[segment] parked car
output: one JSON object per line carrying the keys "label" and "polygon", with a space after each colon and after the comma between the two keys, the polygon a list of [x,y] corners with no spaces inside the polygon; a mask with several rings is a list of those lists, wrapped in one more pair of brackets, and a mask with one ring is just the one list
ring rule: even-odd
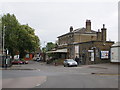
{"label": "parked car", "polygon": [[16,59],[12,61],[12,64],[23,64],[24,62],[18,59]]}
{"label": "parked car", "polygon": [[23,62],[23,64],[28,64],[28,61],[27,61],[23,59],[19,60]]}
{"label": "parked car", "polygon": [[72,66],[78,66],[77,62],[75,60],[71,59],[68,59],[64,60],[63,64],[65,68],[67,65],[67,67]]}
{"label": "parked car", "polygon": [[38,62],[42,60],[41,59],[40,57],[34,57],[33,60]]}
{"label": "parked car", "polygon": [[41,61],[40,57],[37,57],[36,60],[37,62]]}

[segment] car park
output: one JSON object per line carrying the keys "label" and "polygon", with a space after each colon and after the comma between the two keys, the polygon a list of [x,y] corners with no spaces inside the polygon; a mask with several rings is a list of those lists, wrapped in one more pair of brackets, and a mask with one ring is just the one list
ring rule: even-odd
{"label": "car park", "polygon": [[77,62],[75,60],[71,59],[65,59],[63,63],[64,67],[65,67],[68,66],[66,67],[73,66],[78,66]]}

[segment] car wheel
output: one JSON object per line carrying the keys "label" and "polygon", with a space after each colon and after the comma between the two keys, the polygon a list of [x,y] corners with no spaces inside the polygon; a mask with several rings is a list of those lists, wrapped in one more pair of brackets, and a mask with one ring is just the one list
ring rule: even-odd
{"label": "car wheel", "polygon": [[67,64],[67,67],[69,67],[69,64]]}

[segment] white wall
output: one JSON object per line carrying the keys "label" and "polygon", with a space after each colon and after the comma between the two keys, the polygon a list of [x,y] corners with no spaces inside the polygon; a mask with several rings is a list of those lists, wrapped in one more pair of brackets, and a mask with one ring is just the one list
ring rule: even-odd
{"label": "white wall", "polygon": [[120,51],[120,47],[112,47],[111,50],[111,62],[120,62],[120,57],[119,59]]}

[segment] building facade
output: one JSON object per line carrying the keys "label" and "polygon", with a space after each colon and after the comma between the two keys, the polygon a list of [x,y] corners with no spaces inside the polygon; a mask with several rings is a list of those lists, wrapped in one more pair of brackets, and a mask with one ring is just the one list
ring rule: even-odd
{"label": "building facade", "polygon": [[79,28],[74,30],[72,26],[70,27],[70,31],[67,33],[58,37],[58,49],[67,49],[67,58],[73,58],[73,60],[76,56],[79,57],[83,65],[84,64],[90,64],[101,63],[110,62],[110,48],[112,44],[113,46],[114,42],[110,41],[106,41],[106,39],[107,35],[106,37],[107,28],[106,30],[104,23],[103,26],[100,32],[100,29],[98,29],[98,31],[91,30],[91,22],[90,20],[86,20],[86,24],[85,27]]}

